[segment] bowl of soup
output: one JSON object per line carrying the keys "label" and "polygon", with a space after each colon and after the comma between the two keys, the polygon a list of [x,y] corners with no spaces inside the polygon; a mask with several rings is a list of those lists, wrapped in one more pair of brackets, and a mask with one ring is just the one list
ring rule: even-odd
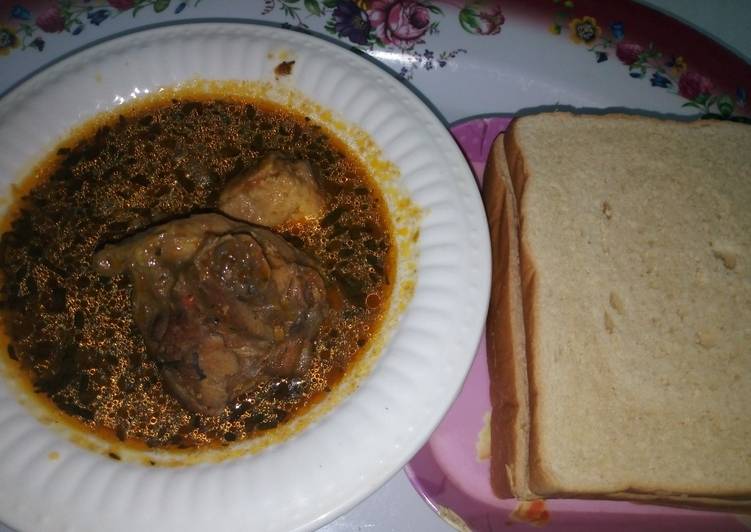
{"label": "bowl of soup", "polygon": [[484,216],[472,173],[443,125],[416,96],[381,69],[347,50],[304,34],[249,24],[206,23],[152,29],[98,44],[42,71],[0,99],[0,176],[4,196],[0,264],[2,279],[3,376],[0,387],[0,468],[0,518],[11,526],[41,530],[151,527],[296,529],[321,525],[367,496],[402,466],[425,441],[457,393],[472,360],[484,320],[489,283],[489,251]]}

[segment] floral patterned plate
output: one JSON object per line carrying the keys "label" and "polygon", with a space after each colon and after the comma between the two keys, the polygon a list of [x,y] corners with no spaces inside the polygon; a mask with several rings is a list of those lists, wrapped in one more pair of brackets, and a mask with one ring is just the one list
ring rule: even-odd
{"label": "floral patterned plate", "polygon": [[751,111],[748,102],[751,74],[748,64],[719,45],[677,21],[630,0],[615,0],[605,3],[592,0],[272,0],[240,3],[226,0],[19,0],[0,2],[0,67],[14,75],[0,76],[0,96],[35,71],[85,44],[142,26],[220,17],[280,25],[325,37],[381,63],[401,79],[409,82],[448,122],[495,113],[515,113],[522,109],[557,105],[581,107],[637,109],[643,111],[683,115],[708,114],[719,117],[748,118]]}
{"label": "floral patterned plate", "polygon": [[[210,19],[256,21],[293,28],[328,39],[378,62],[418,92],[447,123],[454,123],[453,132],[479,176],[493,136],[505,126],[506,119],[489,118],[469,120],[474,117],[508,116],[532,110],[569,107],[610,109],[633,112],[748,120],[751,113],[747,92],[751,87],[750,64],[682,23],[629,0],[444,0],[270,0],[242,3],[230,0],[0,0],[0,96],[49,63],[100,40],[148,26]],[[484,352],[481,348],[461,396],[427,446],[414,459],[407,470],[419,491],[448,517],[452,509],[476,530],[504,529],[514,506],[494,499],[486,487],[487,465],[475,460],[474,442],[488,404]],[[601,503],[576,509],[562,502],[525,512],[527,517],[549,518],[553,527],[580,529],[586,516],[591,528],[614,525],[666,529],[686,526],[722,529],[737,526],[734,517],[674,511],[629,504]],[[474,482],[482,493],[467,487]]]}

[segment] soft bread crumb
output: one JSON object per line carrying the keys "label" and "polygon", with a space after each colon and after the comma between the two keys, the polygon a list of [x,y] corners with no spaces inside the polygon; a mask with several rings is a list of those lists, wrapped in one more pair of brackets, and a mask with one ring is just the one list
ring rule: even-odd
{"label": "soft bread crumb", "polygon": [[471,532],[471,529],[458,514],[449,508],[441,505],[437,505],[438,512],[440,517],[451,526],[460,532]]}
{"label": "soft bread crumb", "polygon": [[483,416],[483,424],[478,436],[475,444],[476,456],[477,461],[489,460],[491,451],[490,426],[491,412],[490,411],[485,412]]}
{"label": "soft bread crumb", "polygon": [[734,270],[736,266],[737,262],[737,258],[735,254],[728,250],[724,250],[714,249],[713,252],[714,257],[722,261],[725,268],[729,270]]}
{"label": "soft bread crumb", "polygon": [[714,333],[709,330],[705,329],[697,332],[696,335],[696,342],[702,347],[706,349],[713,347],[716,343],[716,337]]}
{"label": "soft bread crumb", "polygon": [[623,302],[616,292],[610,292],[609,301],[611,307],[616,310],[618,314],[624,314],[624,307]]}

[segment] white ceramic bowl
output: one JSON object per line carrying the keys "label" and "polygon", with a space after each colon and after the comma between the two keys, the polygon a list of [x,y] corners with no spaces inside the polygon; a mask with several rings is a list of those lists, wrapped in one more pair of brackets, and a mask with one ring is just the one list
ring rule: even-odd
{"label": "white ceramic bowl", "polygon": [[[471,171],[446,129],[419,99],[386,72],[345,49],[304,34],[257,25],[208,23],[179,25],[138,32],[93,46],[44,70],[0,100],[0,185],[8,198],[11,185],[61,139],[69,129],[92,116],[141,95],[198,78],[209,80],[248,80],[267,83],[267,97],[283,103],[299,93],[322,106],[315,118],[340,124],[344,136],[362,129],[373,139],[382,158],[395,164],[399,174],[386,185],[390,207],[400,196],[409,198],[422,212],[421,218],[396,220],[409,239],[418,228],[414,272],[400,259],[398,278],[404,284],[414,275],[415,293],[402,310],[392,305],[392,318],[382,335],[382,351],[355,391],[300,432],[279,444],[218,463],[200,463],[183,467],[147,467],[129,461],[117,462],[71,442],[64,433],[39,419],[6,378],[0,381],[0,520],[15,528],[33,530],[291,530],[318,527],[361,501],[401,468],[427,439],[457,394],[475,353],[485,317],[489,291],[490,253],[484,212]],[[273,69],[282,60],[295,60],[292,74],[277,81]],[[321,108],[335,111],[329,118]]]}

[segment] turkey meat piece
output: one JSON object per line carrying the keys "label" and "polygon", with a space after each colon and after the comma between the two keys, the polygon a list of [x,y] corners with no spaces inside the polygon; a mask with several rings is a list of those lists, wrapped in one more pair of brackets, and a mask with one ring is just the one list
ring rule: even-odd
{"label": "turkey meat piece", "polygon": [[218,214],[200,214],[169,222],[141,232],[115,245],[108,245],[95,256],[95,264],[99,273],[108,276],[126,273],[132,282],[135,323],[144,337],[147,352],[156,360],[167,386],[188,409],[210,415],[218,415],[231,400],[254,387],[264,378],[302,375],[310,364],[313,341],[328,312],[326,283],[316,262],[272,231],[233,220]]}
{"label": "turkey meat piece", "polygon": [[243,173],[231,180],[221,193],[218,206],[221,211],[233,218],[255,224],[273,227],[319,218],[325,209],[326,203],[308,162],[301,160],[288,160],[276,153],[265,158],[256,169]]}

